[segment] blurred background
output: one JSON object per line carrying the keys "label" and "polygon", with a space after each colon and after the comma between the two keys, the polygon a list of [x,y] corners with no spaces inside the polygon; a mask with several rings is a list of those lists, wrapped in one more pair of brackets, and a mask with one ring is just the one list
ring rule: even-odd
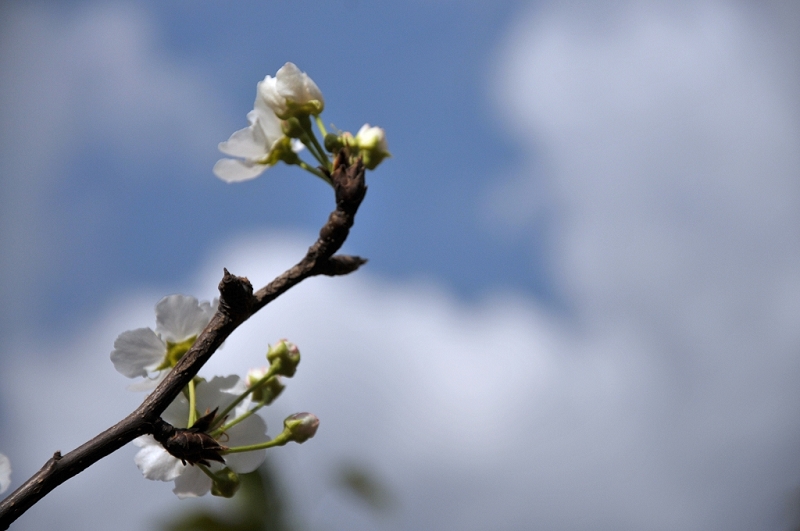
{"label": "blurred background", "polygon": [[309,443],[272,450],[262,476],[248,479],[250,498],[177,500],[168,484],[142,480],[129,445],[58,488],[19,520],[11,529],[176,529],[184,517],[219,519],[245,517],[265,498],[262,524],[284,529],[631,530],[793,530],[800,521],[800,6],[784,1],[544,2],[507,0],[299,1],[292,2],[12,1],[0,2],[0,449],[13,462],[12,490],[57,450],[67,452],[123,417],[142,401],[107,358],[119,332],[154,325],[153,308],[161,297],[175,292],[213,299],[223,266],[261,285],[300,258],[333,207],[331,190],[305,172],[280,166],[247,183],[226,185],[211,174],[219,143],[246,124],[258,81],[291,60],[314,79],[326,97],[325,123],[354,132],[365,122],[385,128],[393,157],[368,176],[369,192],[344,251],[369,257],[368,266],[349,278],[309,280],[270,306],[236,332],[200,374],[240,374],[263,363],[267,345],[285,336],[300,345],[304,360],[282,398],[264,414],[273,435],[290,412],[312,411],[321,418],[320,431]]}

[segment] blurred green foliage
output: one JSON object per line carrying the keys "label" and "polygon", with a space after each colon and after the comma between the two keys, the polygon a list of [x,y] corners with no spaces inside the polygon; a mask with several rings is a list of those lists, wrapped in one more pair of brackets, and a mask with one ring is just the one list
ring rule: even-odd
{"label": "blurred green foliage", "polygon": [[214,510],[210,508],[188,511],[183,515],[163,525],[163,531],[293,531],[287,517],[285,494],[277,483],[275,472],[267,459],[259,469],[252,473],[240,475],[241,487],[237,494],[224,509]]}
{"label": "blurred green foliage", "polygon": [[[299,528],[290,516],[287,492],[280,486],[276,472],[268,457],[259,469],[252,473],[240,475],[241,486],[237,494],[220,508],[207,507],[199,510],[195,509],[190,510],[160,526],[163,531],[295,531]],[[339,466],[334,476],[331,487],[354,498],[377,514],[387,516],[397,507],[397,499],[388,487],[378,479],[371,469],[350,461]]]}

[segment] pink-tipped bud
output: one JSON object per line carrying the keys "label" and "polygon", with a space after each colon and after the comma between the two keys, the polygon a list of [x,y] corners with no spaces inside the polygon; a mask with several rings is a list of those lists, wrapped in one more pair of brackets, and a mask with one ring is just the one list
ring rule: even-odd
{"label": "pink-tipped bud", "polygon": [[300,361],[300,352],[297,346],[287,340],[283,339],[273,346],[270,346],[267,355],[267,359],[275,370],[275,374],[291,377],[295,374],[297,366]]}
{"label": "pink-tipped bud", "polygon": [[284,422],[284,430],[290,432],[291,439],[298,443],[302,443],[314,436],[319,426],[319,419],[314,414],[305,412],[294,414],[286,418]]}

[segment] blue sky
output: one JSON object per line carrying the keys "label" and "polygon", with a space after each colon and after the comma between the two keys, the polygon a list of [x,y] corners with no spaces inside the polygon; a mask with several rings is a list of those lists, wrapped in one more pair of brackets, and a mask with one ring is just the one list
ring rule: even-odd
{"label": "blue sky", "polygon": [[[304,363],[268,424],[295,410],[313,410],[322,420],[319,436],[305,446],[288,448],[275,459],[308,529],[790,529],[796,522],[800,432],[800,333],[800,205],[799,10],[777,2],[351,2],[256,3],[130,2],[6,3],[0,12],[0,151],[4,164],[0,197],[0,286],[4,301],[0,366],[0,450],[13,460],[16,485],[54,450],[74,447],[126,414],[139,400],[107,360],[115,337],[124,330],[153,325],[153,307],[160,297],[177,291],[211,299],[223,265],[261,285],[300,256],[331,209],[330,191],[305,173],[276,167],[248,184],[226,185],[212,175],[218,143],[246,124],[258,81],[290,60],[309,73],[326,95],[325,121],[355,132],[365,121],[385,128],[394,157],[369,176],[369,193],[345,250],[371,258],[368,267],[348,279],[313,279],[243,328],[206,367],[207,375],[244,371],[258,362],[266,343],[288,336],[303,349]],[[196,503],[174,499],[168,485],[144,481],[126,448],[60,488],[21,520],[18,529],[42,529],[69,520],[74,528],[101,529],[113,514],[129,529],[147,529],[158,516]],[[398,494],[401,509],[389,517],[374,516],[329,488],[337,462],[364,462]],[[76,511],[103,493],[120,489],[128,495],[92,512]]]}
{"label": "blue sky", "polygon": [[[493,53],[515,7],[511,4],[428,4],[310,3],[303,8],[281,4],[268,9],[257,3],[209,3],[199,6],[179,2],[105,6],[79,3],[48,10],[45,19],[56,31],[80,25],[81,18],[128,10],[148,42],[122,43],[111,34],[74,45],[108,47],[103,53],[88,49],[83,60],[66,57],[69,51],[54,52],[50,59],[69,66],[62,80],[87,109],[65,118],[70,129],[79,128],[86,134],[48,173],[53,183],[43,195],[52,214],[41,231],[55,240],[44,243],[47,261],[55,265],[30,288],[53,294],[53,301],[33,313],[45,326],[68,326],[118,289],[145,283],[173,284],[210,248],[240,232],[272,226],[315,231],[329,209],[328,192],[304,175],[281,169],[261,180],[234,188],[210,178],[209,169],[218,155],[215,144],[241,125],[254,97],[255,82],[290,59],[314,75],[330,102],[324,119],[340,128],[355,130],[368,120],[388,129],[395,159],[377,175],[352,244],[369,250],[373,270],[397,278],[430,277],[465,295],[475,295],[498,285],[548,294],[546,276],[531,273],[531,250],[498,239],[479,217],[491,182],[520,155],[498,124],[487,97]],[[141,109],[135,103],[108,93],[100,97],[109,108],[97,109],[94,92],[104,91],[104,69],[148,68],[148,61],[155,63],[152,73],[168,85],[178,67],[200,103],[194,123],[180,123],[186,116],[158,116],[162,108]],[[116,46],[132,45],[138,64],[105,64]],[[142,85],[137,91],[142,100],[157,99],[156,90]],[[130,125],[114,114],[143,114]],[[198,135],[191,146],[180,145],[188,134]],[[264,202],[281,196],[280,208]]]}

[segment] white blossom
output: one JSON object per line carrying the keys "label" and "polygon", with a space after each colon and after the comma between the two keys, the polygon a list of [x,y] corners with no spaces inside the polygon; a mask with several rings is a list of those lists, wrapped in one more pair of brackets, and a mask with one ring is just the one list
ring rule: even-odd
{"label": "white blossom", "polygon": [[[199,467],[188,464],[184,465],[181,460],[171,455],[149,434],[136,439],[133,443],[141,448],[135,457],[135,462],[146,479],[175,482],[174,493],[180,498],[204,496],[211,489],[212,481]],[[221,411],[235,399],[241,386],[239,376],[216,377],[209,381],[199,383],[196,388],[196,408],[201,415],[216,408]],[[228,447],[250,445],[268,441],[266,434],[266,422],[258,415],[252,415],[225,431],[225,439],[219,441]],[[238,473],[246,473],[254,471],[265,460],[266,450],[236,453],[224,456],[225,466]],[[161,414],[163,419],[178,428],[186,428],[188,419],[189,405],[185,396],[181,395]],[[234,411],[235,418],[246,411],[246,405],[240,404]],[[223,469],[223,464],[213,462],[209,468],[213,471]]]}
{"label": "white blossom", "polygon": [[360,129],[355,137],[354,142],[361,152],[364,164],[366,168],[371,170],[378,166],[384,158],[391,156],[388,149],[385,132],[382,128],[364,124]]}
{"label": "white blossom", "polygon": [[12,470],[9,458],[3,454],[0,454],[0,494],[6,491],[10,485],[11,481],[11,474]]}
{"label": "white blossom", "polygon": [[131,388],[143,390],[153,388],[168,371],[175,362],[188,350],[215,313],[217,302],[200,302],[193,297],[176,294],[165,297],[156,306],[156,326],[155,331],[149,328],[141,328],[124,332],[118,336],[114,344],[114,349],[110,357],[117,371],[130,378],[145,377],[149,379]]}
{"label": "white blossom", "polygon": [[258,94],[279,118],[284,120],[294,116],[309,115],[318,115],[324,110],[324,99],[320,90],[313,80],[293,63],[288,62],[279,69],[274,79],[268,75],[258,86]]}
{"label": "white blossom", "polygon": [[247,118],[250,125],[232,134],[228,141],[219,144],[219,150],[238,159],[227,158],[219,160],[213,168],[214,173],[221,179],[227,182],[239,182],[255,178],[280,160],[280,156],[286,148],[289,141],[283,133],[280,120],[261,97],[258,90],[253,110],[248,113]]}

